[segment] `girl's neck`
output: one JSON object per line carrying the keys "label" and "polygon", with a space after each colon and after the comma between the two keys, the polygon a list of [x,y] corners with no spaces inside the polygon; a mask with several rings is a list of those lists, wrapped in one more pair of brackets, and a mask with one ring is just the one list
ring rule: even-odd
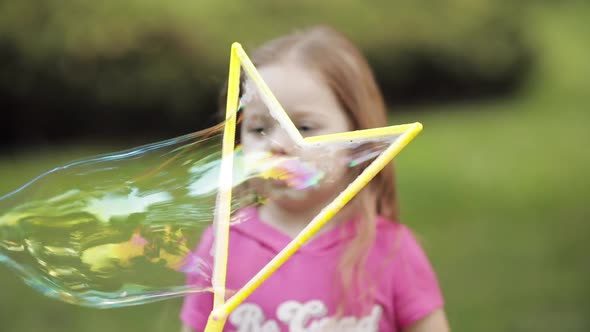
{"label": "girl's neck", "polygon": [[[324,207],[324,205],[317,207],[308,207],[300,209],[288,209],[272,202],[269,202],[259,208],[259,212],[260,218],[263,222],[272,226],[278,230],[293,238],[299,234],[321,211]],[[355,203],[354,200],[348,204],[327,223],[317,234],[321,233],[353,217],[354,207]]]}

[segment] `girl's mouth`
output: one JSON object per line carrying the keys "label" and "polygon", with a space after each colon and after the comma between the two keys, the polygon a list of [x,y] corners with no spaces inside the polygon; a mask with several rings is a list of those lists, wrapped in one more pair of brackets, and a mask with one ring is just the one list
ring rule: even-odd
{"label": "girl's mouth", "polygon": [[298,190],[305,190],[319,185],[319,181],[325,176],[324,172],[318,169],[312,164],[295,157],[281,156],[270,154],[257,155],[258,159],[253,159],[253,167],[258,176],[268,181],[271,186],[277,188],[290,188]]}

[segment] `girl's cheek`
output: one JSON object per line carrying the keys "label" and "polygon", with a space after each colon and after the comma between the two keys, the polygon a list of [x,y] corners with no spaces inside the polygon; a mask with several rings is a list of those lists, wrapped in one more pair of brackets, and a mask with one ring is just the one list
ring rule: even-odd
{"label": "girl's cheek", "polygon": [[260,141],[256,140],[249,136],[249,134],[247,134],[242,137],[242,147],[245,153],[251,152],[262,151],[263,149],[263,145]]}
{"label": "girl's cheek", "polygon": [[332,183],[342,181],[346,174],[348,173],[349,169],[347,166],[347,162],[346,158],[347,154],[342,153],[339,151],[323,151],[315,154],[315,167],[324,173],[324,181],[327,183]]}

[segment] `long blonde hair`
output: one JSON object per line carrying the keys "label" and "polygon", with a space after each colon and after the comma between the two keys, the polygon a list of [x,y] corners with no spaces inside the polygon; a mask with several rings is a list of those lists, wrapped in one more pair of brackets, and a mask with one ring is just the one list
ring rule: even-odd
{"label": "long blonde hair", "polygon": [[[318,73],[334,94],[351,121],[355,130],[387,126],[387,116],[384,101],[369,64],[356,46],[345,36],[331,27],[317,26],[306,30],[300,31],[266,42],[252,54],[252,61],[258,68],[287,60],[297,61],[309,69]],[[359,302],[358,291],[370,302],[373,296],[371,291],[367,292],[365,287],[360,285],[367,276],[363,276],[363,267],[370,247],[375,237],[376,227],[376,216],[381,215],[391,220],[398,220],[398,209],[393,166],[391,165],[381,171],[357,197],[362,207],[361,216],[362,227],[357,227],[358,232],[342,256],[339,269],[344,290],[352,289],[354,291],[343,294],[342,302],[349,304]]]}

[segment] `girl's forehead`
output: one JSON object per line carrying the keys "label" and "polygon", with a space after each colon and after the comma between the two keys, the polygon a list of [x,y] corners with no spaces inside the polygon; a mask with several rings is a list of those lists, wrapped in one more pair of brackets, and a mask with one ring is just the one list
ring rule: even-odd
{"label": "girl's forehead", "polygon": [[[305,112],[320,113],[338,111],[342,111],[337,99],[330,87],[322,78],[320,74],[297,63],[280,63],[276,64],[259,67],[260,74],[268,86],[283,108],[288,112],[307,113]],[[252,80],[246,79],[245,92],[242,98],[242,102],[249,110],[253,109],[261,111],[267,108],[258,89]]]}

